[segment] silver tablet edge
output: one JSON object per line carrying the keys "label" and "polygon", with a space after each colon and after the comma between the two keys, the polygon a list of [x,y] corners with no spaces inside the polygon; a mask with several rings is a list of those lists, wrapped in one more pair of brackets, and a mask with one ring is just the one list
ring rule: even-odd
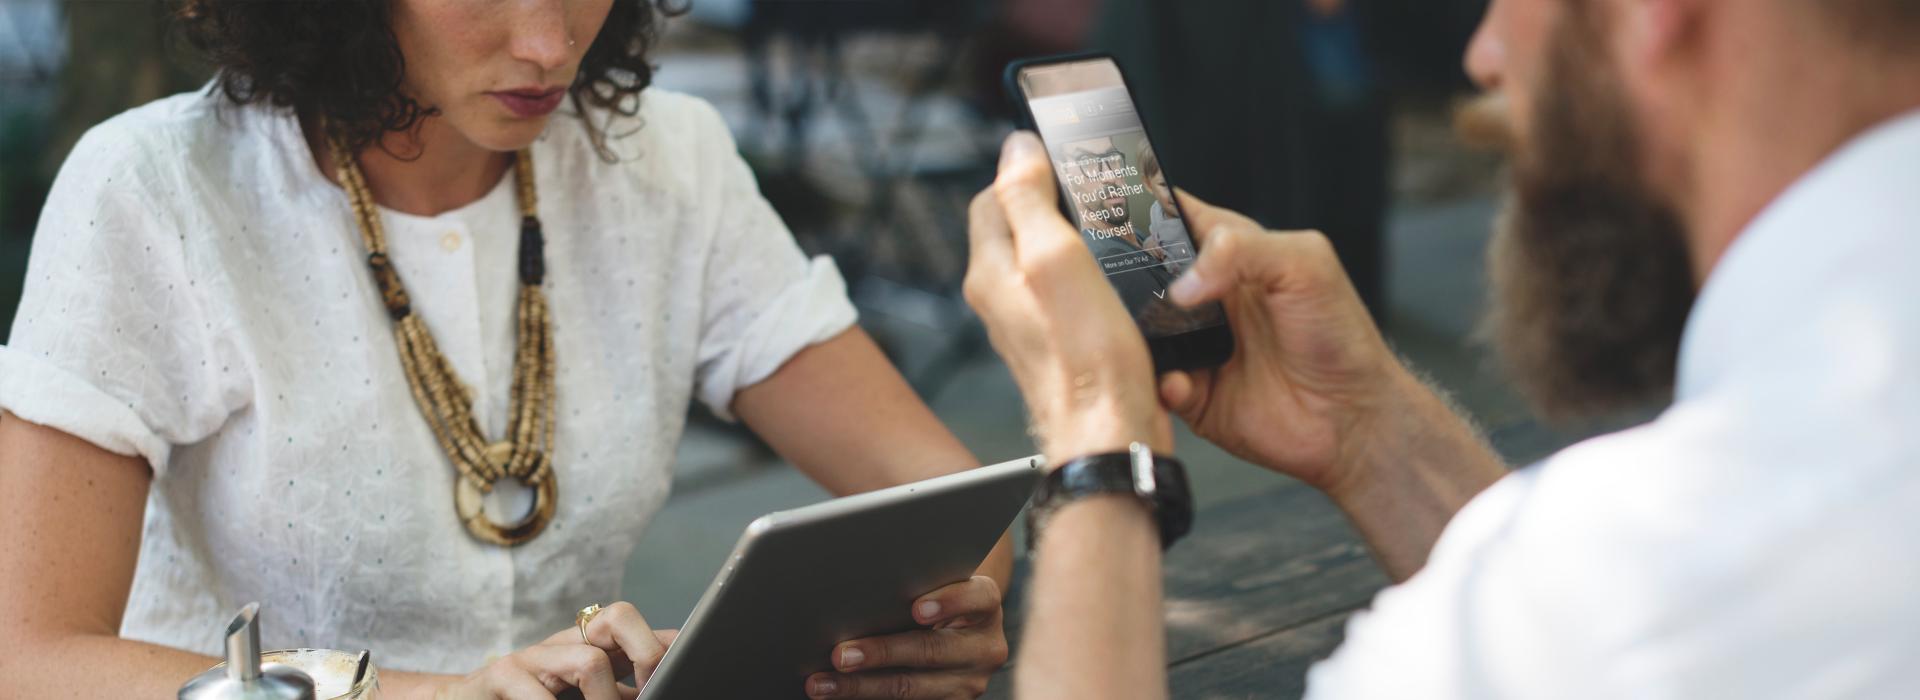
{"label": "silver tablet edge", "polygon": [[682,636],[674,641],[648,680],[647,685],[668,671],[676,650],[687,647],[686,642],[699,634],[701,620],[708,615],[712,602],[718,599],[739,563],[749,554],[754,544],[766,534],[786,526],[832,516],[896,497],[899,493],[915,493],[925,490],[941,490],[962,487],[977,480],[995,478],[1003,473],[1027,469],[1040,470],[1045,461],[1041,456],[1036,455],[966,470],[921,481],[835,499],[799,508],[773,512],[755,519],[747,526],[720,570],[700,598],[681,627]]}

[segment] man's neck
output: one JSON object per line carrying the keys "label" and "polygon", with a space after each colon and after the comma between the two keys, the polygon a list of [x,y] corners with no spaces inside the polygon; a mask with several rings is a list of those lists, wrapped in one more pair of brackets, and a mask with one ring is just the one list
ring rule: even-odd
{"label": "man's neck", "polygon": [[[422,216],[433,216],[462,207],[483,197],[497,185],[511,163],[510,154],[486,150],[470,141],[439,117],[428,117],[421,122],[416,132],[388,132],[381,144],[362,149],[357,158],[376,203],[391,210]],[[306,124],[309,146],[313,148],[316,162],[330,180],[336,178],[330,151],[311,126]]]}
{"label": "man's neck", "polygon": [[[1826,49],[1836,60],[1808,60],[1809,54],[1783,49],[1758,53],[1774,57],[1763,61],[1775,69],[1758,71],[1754,65],[1732,71],[1749,77],[1724,82],[1724,108],[1693,133],[1692,170],[1685,177],[1688,205],[1683,212],[1690,231],[1696,283],[1701,285],[1735,239],[1779,196],[1841,147],[1875,126],[1920,108],[1920,59],[1888,57],[1871,58]],[[1741,59],[1752,63],[1756,53],[1748,52]]]}

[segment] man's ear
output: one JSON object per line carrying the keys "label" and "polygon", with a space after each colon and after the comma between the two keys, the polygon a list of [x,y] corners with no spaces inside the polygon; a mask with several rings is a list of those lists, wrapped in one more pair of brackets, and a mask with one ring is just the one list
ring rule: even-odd
{"label": "man's ear", "polygon": [[1615,0],[1616,11],[1614,36],[1621,45],[1616,47],[1627,60],[1641,68],[1654,69],[1679,57],[1697,51],[1703,15],[1717,9],[1718,0]]}

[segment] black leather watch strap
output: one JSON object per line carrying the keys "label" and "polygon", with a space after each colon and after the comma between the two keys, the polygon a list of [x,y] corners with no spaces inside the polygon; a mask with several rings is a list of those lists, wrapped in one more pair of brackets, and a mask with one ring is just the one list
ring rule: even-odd
{"label": "black leather watch strap", "polygon": [[1053,512],[1065,504],[1091,496],[1125,494],[1141,499],[1157,522],[1163,549],[1169,547],[1191,529],[1193,515],[1191,494],[1184,465],[1170,457],[1151,456],[1152,467],[1145,475],[1135,469],[1134,456],[1130,451],[1087,456],[1073,460],[1053,471],[1043,480],[1035,493],[1029,515],[1028,531],[1030,551]]}

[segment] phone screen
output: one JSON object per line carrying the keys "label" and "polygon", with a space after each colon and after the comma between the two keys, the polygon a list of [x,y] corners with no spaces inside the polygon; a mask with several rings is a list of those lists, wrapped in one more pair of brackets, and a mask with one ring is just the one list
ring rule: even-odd
{"label": "phone screen", "polygon": [[1226,316],[1217,303],[1186,310],[1167,300],[1167,288],[1192,262],[1197,251],[1167,178],[1116,63],[1104,57],[1021,67],[1016,76],[1067,202],[1067,212],[1130,313],[1150,339],[1176,335],[1223,323]]}

